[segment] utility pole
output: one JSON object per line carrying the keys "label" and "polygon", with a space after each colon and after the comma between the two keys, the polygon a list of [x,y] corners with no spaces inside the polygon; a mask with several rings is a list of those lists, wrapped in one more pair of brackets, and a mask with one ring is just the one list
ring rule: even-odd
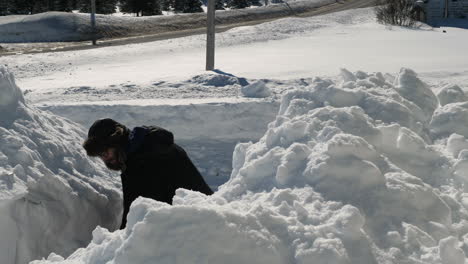
{"label": "utility pole", "polygon": [[449,6],[449,1],[447,0],[445,0],[445,7],[444,14],[444,18],[448,18],[448,12],[449,14],[448,10]]}
{"label": "utility pole", "polygon": [[96,0],[91,0],[91,19],[92,37],[92,45],[96,45],[96,25],[96,20],[95,16],[96,10]]}
{"label": "utility pole", "polygon": [[208,0],[207,19],[207,42],[206,63],[206,69],[207,71],[212,70],[214,69],[215,49],[215,1],[217,0]]}

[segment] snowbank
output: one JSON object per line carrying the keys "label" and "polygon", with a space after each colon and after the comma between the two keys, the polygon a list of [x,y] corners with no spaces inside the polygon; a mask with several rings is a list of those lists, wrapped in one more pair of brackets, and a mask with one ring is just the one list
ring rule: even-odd
{"label": "snowbank", "polygon": [[267,124],[274,119],[279,107],[278,103],[270,100],[261,101],[257,100],[248,101],[242,100],[226,100],[222,98],[214,98],[210,100],[171,100],[167,99],[159,100],[102,101],[96,102],[61,104],[55,104],[49,103],[38,107],[70,119],[87,127],[91,126],[94,121],[100,118],[110,117],[130,127],[152,124],[166,128],[175,133],[176,140],[245,140],[258,139],[265,133]]}
{"label": "snowbank", "polygon": [[89,39],[91,30],[89,17],[84,14],[77,14],[58,12],[47,12],[33,15],[15,16],[11,17],[7,16],[0,18],[0,42],[6,43],[15,42],[33,42],[66,41],[77,41]]}
{"label": "snowbank", "polygon": [[[441,108],[437,98],[412,70],[402,69],[396,77],[379,73],[350,72],[342,69],[342,82],[318,78],[308,87],[291,91],[284,95],[278,115],[259,142],[238,144],[234,152],[232,176],[211,198],[198,193],[180,189],[174,198],[174,207],[145,199],[136,200],[131,207],[127,229],[111,233],[101,227],[94,231],[92,244],[78,250],[67,259],[54,254],[33,264],[59,263],[250,263],[465,263],[468,250],[468,205],[465,187],[468,176],[463,168],[468,168],[468,144],[464,134],[454,135],[461,128],[452,124],[439,132],[445,124],[430,119],[441,111],[447,113],[458,107],[464,108],[464,103],[449,104]],[[461,119],[465,112],[455,112]]]}
{"label": "snowbank", "polygon": [[78,248],[87,245],[91,239],[91,231],[98,225],[114,230],[118,227],[121,208],[120,184],[118,178],[108,174],[101,164],[88,159],[82,149],[81,144],[85,135],[78,125],[62,118],[26,105],[22,93],[15,83],[13,75],[2,65],[0,71],[0,264],[20,264],[49,255],[53,251],[66,256]]}

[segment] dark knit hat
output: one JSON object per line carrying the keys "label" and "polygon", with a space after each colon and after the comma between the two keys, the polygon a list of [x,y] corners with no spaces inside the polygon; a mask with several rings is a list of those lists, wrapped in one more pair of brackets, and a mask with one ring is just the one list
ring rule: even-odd
{"label": "dark knit hat", "polygon": [[83,144],[83,146],[89,156],[97,156],[104,151],[110,147],[125,147],[128,141],[129,129],[114,120],[109,118],[106,118],[95,121],[88,131],[88,137]]}

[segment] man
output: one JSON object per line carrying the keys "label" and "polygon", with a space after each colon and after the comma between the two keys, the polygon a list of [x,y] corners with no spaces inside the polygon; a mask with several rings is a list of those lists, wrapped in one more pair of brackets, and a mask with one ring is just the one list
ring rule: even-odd
{"label": "man", "polygon": [[213,193],[184,150],[174,142],[173,134],[167,130],[156,126],[150,126],[136,127],[131,131],[123,125],[111,119],[107,118],[95,121],[89,130],[88,137],[83,145],[88,155],[100,157],[109,169],[121,171],[124,210],[121,229],[125,228],[127,215],[131,204],[137,197],[141,196],[172,204],[172,199],[175,194],[176,189],[181,188],[197,191],[209,195]]}

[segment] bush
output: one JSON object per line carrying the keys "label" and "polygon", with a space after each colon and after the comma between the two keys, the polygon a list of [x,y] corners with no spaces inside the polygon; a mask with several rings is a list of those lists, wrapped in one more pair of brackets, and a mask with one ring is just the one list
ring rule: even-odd
{"label": "bush", "polygon": [[376,9],[376,16],[379,23],[385,24],[402,26],[411,27],[415,26],[416,22],[414,18],[414,5],[412,0],[380,0]]}

